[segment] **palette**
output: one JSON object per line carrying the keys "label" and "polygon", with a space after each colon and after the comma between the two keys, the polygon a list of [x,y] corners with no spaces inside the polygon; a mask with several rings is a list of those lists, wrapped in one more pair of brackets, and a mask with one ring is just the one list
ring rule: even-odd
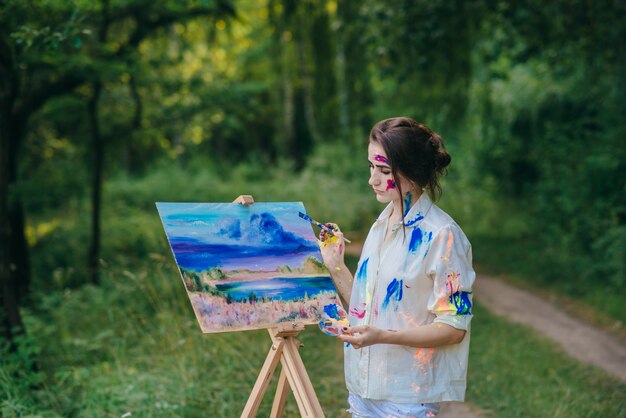
{"label": "palette", "polygon": [[342,329],[350,326],[347,313],[340,305],[332,303],[324,306],[322,315],[322,319],[319,323],[320,330],[330,336],[338,336],[342,334]]}

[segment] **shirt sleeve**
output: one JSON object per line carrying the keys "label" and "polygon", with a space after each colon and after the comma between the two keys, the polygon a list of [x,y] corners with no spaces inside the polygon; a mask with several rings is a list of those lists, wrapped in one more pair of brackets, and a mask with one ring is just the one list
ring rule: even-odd
{"label": "shirt sleeve", "polygon": [[473,297],[472,288],[475,278],[475,273],[472,266],[472,258],[471,245],[456,223],[442,228],[436,233],[425,260],[426,273],[433,281],[433,291],[428,301],[428,309],[435,317],[434,322],[447,324],[458,329],[468,330],[472,315],[472,301]]}

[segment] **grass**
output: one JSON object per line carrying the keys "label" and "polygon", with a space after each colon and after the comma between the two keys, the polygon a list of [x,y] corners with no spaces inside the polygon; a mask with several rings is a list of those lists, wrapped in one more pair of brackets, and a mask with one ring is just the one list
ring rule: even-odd
{"label": "grass", "polygon": [[[42,388],[3,399],[2,413],[4,417],[34,415],[42,416],[102,417],[121,416],[129,411],[133,416],[152,417],[239,416],[270,346],[270,339],[265,331],[218,334],[201,334],[178,274],[169,259],[156,254],[135,268],[136,273],[109,267],[105,272],[105,283],[100,287],[89,286],[43,298],[38,315],[27,315],[29,330],[41,352],[40,363],[46,376]],[[473,325],[467,400],[485,410],[488,417],[586,417],[599,416],[626,417],[626,386],[600,371],[580,364],[569,358],[556,346],[525,327],[511,324],[488,313],[478,304]],[[345,416],[347,394],[343,380],[342,347],[337,341],[310,327],[299,338],[304,344],[301,354],[323,408],[329,417]],[[276,377],[260,408],[259,416],[268,416],[271,407]],[[14,393],[17,382],[0,378],[3,393]],[[289,396],[285,416],[298,416],[296,401]]]}
{"label": "grass", "polygon": [[[27,312],[29,332],[34,338],[32,345],[40,350],[40,364],[45,374],[44,384],[37,391],[19,392],[19,382],[0,377],[0,387],[6,395],[2,404],[2,415],[6,417],[34,415],[45,417],[113,417],[130,412],[133,416],[152,417],[239,416],[270,346],[270,339],[265,331],[218,334],[201,334],[178,274],[168,254],[153,253],[132,268],[106,267],[104,273],[104,284],[99,287],[87,286],[73,291],[53,292],[41,300],[37,313]],[[600,371],[584,366],[569,358],[553,344],[525,327],[511,324],[488,313],[478,304],[473,325],[467,400],[485,410],[488,417],[584,417],[599,416],[626,417],[626,386]],[[329,417],[345,416],[346,401],[341,344],[310,326],[299,338],[304,344],[301,354],[323,408]],[[271,407],[276,377],[262,402],[258,416],[268,416]],[[290,394],[285,416],[298,416],[297,405]],[[356,258],[350,257],[347,263],[354,269]]]}
{"label": "grass", "polygon": [[585,366],[570,358],[555,344],[539,336],[527,327],[513,324],[488,313],[478,303],[473,324],[467,400],[483,408],[490,416],[508,418],[555,417],[626,417],[626,384],[597,369]]}

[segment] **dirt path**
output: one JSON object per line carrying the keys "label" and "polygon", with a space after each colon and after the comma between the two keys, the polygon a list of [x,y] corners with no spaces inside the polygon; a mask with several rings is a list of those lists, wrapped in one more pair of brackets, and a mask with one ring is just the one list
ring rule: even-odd
{"label": "dirt path", "polygon": [[566,353],[584,363],[593,365],[604,370],[622,380],[626,382],[626,348],[616,338],[581,321],[571,317],[547,301],[528,292],[512,286],[496,279],[483,276],[479,276],[476,281],[474,291],[479,303],[490,311],[511,321],[529,326],[538,332],[560,345]]}

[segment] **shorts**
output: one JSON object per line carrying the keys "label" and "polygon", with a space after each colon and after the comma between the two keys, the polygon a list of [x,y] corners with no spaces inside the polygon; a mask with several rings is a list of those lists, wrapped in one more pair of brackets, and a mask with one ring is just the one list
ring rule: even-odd
{"label": "shorts", "polygon": [[351,413],[353,418],[437,418],[440,407],[438,403],[399,403],[383,400],[375,400],[363,398],[361,396],[350,393],[348,399],[350,407],[347,412]]}

